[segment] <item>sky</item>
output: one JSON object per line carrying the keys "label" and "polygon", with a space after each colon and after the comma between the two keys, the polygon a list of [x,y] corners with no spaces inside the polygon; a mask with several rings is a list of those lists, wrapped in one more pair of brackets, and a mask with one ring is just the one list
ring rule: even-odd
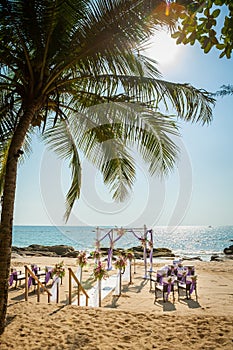
{"label": "sky", "polygon": [[[174,170],[165,179],[151,178],[147,172],[145,165],[136,153],[138,178],[131,195],[124,203],[114,203],[96,171],[87,161],[83,160],[83,173],[81,198],[75,205],[69,220],[65,225],[116,226],[142,227],[145,223],[146,227],[162,226],[181,226],[197,225],[212,226],[233,225],[233,187],[232,183],[233,175],[233,94],[222,98],[218,96],[213,112],[213,122],[208,126],[180,122],[181,137],[175,140],[180,149],[179,159]],[[29,158],[19,167],[18,173],[14,221],[14,225],[64,225],[65,197],[69,184],[69,171],[67,163],[58,160],[54,154],[47,150],[43,144],[35,138],[33,142],[33,151]],[[211,50],[208,54],[204,54],[199,45],[190,46],[178,45],[166,33],[158,34],[153,38],[150,48],[147,53],[159,62],[158,67],[165,80],[183,83],[188,83],[196,87],[212,92],[219,90],[222,85],[233,84],[233,59],[219,58],[219,51]]]}

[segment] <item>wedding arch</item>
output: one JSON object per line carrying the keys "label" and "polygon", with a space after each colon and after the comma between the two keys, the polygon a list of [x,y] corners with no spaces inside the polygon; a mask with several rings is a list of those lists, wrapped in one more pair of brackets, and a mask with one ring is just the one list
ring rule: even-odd
{"label": "wedding arch", "polygon": [[101,242],[108,237],[109,243],[107,263],[107,269],[110,270],[112,269],[112,259],[114,244],[122,238],[126,234],[132,234],[140,241],[143,248],[143,254],[145,274],[143,278],[147,278],[147,248],[150,252],[149,258],[150,266],[149,272],[153,270],[153,229],[147,229],[146,225],[142,228],[125,228],[121,227],[121,228],[116,227],[112,228],[104,228],[96,227],[96,250],[100,249]]}

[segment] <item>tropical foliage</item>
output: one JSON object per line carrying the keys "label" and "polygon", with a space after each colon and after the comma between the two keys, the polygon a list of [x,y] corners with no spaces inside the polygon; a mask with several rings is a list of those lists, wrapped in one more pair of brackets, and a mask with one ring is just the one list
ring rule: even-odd
{"label": "tropical foliage", "polygon": [[56,276],[61,278],[65,276],[65,270],[64,263],[62,260],[62,262],[55,264],[55,265],[51,272],[52,276],[52,277]]}
{"label": "tropical foliage", "polygon": [[220,51],[220,58],[225,57],[229,59],[231,57],[233,46],[233,4],[232,0],[211,0],[206,1],[200,0],[201,1],[187,0],[177,0],[172,2],[171,6],[171,10],[177,13],[181,20],[177,29],[173,35],[173,37],[177,39],[177,43],[189,44],[193,45],[196,41],[200,43],[204,52],[207,53],[214,47]]}
{"label": "tropical foliage", "polygon": [[105,279],[109,277],[107,272],[103,264],[102,264],[99,260],[97,264],[95,264],[93,271],[93,277],[95,281],[98,280],[100,280]]}
{"label": "tropical foliage", "polygon": [[125,256],[119,256],[115,262],[114,265],[116,269],[124,269],[127,263]]}
{"label": "tropical foliage", "polygon": [[[147,164],[150,174],[166,174],[174,165],[178,150],[172,139],[172,135],[178,134],[177,117],[187,121],[208,124],[212,118],[212,105],[214,101],[208,92],[193,87],[187,84],[177,84],[162,80],[154,61],[141,54],[143,46],[156,29],[164,25],[173,29],[177,16],[171,12],[169,16],[165,13],[167,2],[159,0],[65,0],[0,0],[0,173],[0,193],[2,197],[2,205],[0,235],[1,249],[0,272],[0,333],[3,333],[7,304],[8,280],[10,269],[12,230],[18,163],[30,150],[30,138],[33,133],[42,133],[45,141],[60,157],[68,159],[71,172],[71,186],[67,194],[65,219],[67,220],[75,200],[80,197],[82,173],[81,154],[92,162],[102,174],[105,183],[109,188],[114,199],[122,201],[131,190],[136,177],[136,166],[130,151],[131,146],[135,145]],[[167,114],[162,113],[159,107],[162,101]],[[168,107],[171,107],[174,118],[168,114]]]}
{"label": "tropical foliage", "polygon": [[220,90],[216,92],[216,95],[219,96],[223,97],[224,96],[229,95],[233,95],[233,85],[223,85]]}
{"label": "tropical foliage", "polygon": [[80,251],[77,257],[77,262],[78,266],[80,266],[82,268],[87,265],[88,261],[87,260],[86,252],[84,251]]}

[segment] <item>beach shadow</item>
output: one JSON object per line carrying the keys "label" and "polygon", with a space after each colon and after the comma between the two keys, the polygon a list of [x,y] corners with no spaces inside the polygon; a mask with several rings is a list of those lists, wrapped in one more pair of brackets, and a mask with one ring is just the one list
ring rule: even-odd
{"label": "beach shadow", "polygon": [[185,304],[191,309],[201,308],[201,306],[199,302],[193,299],[182,298],[184,299],[180,299],[179,302],[180,303]]}
{"label": "beach shadow", "polygon": [[162,300],[160,301],[156,301],[154,304],[159,307],[163,309],[163,311],[171,312],[176,310],[176,308],[174,304],[172,302],[168,301],[164,302]]}
{"label": "beach shadow", "polygon": [[20,301],[25,300],[25,293],[23,293],[21,294],[11,298],[10,299],[14,301]]}
{"label": "beach shadow", "polygon": [[58,309],[50,313],[49,316],[50,316],[57,313],[63,309],[63,308],[67,306],[68,305],[61,305],[63,306],[59,306]]}
{"label": "beach shadow", "polygon": [[[7,305],[7,308],[11,308],[10,307],[20,303],[24,302],[24,300],[18,300],[20,301],[13,302]],[[11,298],[11,300],[12,300],[12,299]]]}
{"label": "beach shadow", "polygon": [[125,285],[123,285],[122,292],[126,292],[129,291],[133,293],[140,293],[144,287],[145,287],[148,282],[148,280],[142,280],[140,284],[138,285],[137,283],[137,285],[133,283]]}
{"label": "beach shadow", "polygon": [[6,318],[5,326],[7,327],[7,326],[11,324],[11,321],[12,323],[17,315],[11,316],[7,315]]}
{"label": "beach shadow", "polygon": [[83,281],[82,280],[82,285],[85,290],[88,290],[92,288],[94,284],[95,280],[94,281],[93,277],[89,277],[87,280]]}
{"label": "beach shadow", "polygon": [[201,306],[198,301],[196,301],[192,299],[188,299],[187,302],[188,307],[193,309],[197,308],[201,308]]}
{"label": "beach shadow", "polygon": [[117,302],[119,300],[120,296],[114,296],[113,294],[111,303],[104,306],[104,308],[116,308],[118,307]]}
{"label": "beach shadow", "polygon": [[22,290],[21,291],[25,289],[25,284],[21,284],[23,285],[18,285],[16,288],[15,286],[9,287],[8,292],[9,294],[14,292],[18,291]]}

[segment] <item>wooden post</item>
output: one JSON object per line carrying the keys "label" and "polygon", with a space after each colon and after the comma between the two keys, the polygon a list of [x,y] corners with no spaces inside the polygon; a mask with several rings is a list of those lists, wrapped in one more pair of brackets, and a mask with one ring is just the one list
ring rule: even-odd
{"label": "wooden post", "polygon": [[129,273],[130,277],[129,284],[132,284],[132,267],[131,260],[129,260]]}
{"label": "wooden post", "polygon": [[119,295],[121,295],[122,280],[122,275],[121,270],[122,270],[120,267],[119,272]]}
{"label": "wooden post", "polygon": [[71,304],[72,300],[72,278],[70,268],[69,270],[69,304]]}
{"label": "wooden post", "polygon": [[144,225],[144,237],[145,241],[144,252],[144,261],[145,273],[144,278],[147,278],[147,246],[146,242],[147,236],[147,232],[146,225]]}
{"label": "wooden post", "polygon": [[80,284],[78,284],[78,290],[77,303],[79,307],[80,305]]}
{"label": "wooden post", "polygon": [[[40,302],[40,287],[38,282],[37,287],[37,302]],[[36,282],[36,281],[35,280],[35,282]]]}
{"label": "wooden post", "polygon": [[98,279],[98,303],[99,305],[97,306],[101,307],[101,279]]}
{"label": "wooden post", "polygon": [[[59,288],[60,284],[58,280],[57,287],[57,298],[56,302],[59,303]],[[58,278],[59,278],[59,277],[58,276]]]}
{"label": "wooden post", "polygon": [[136,274],[136,259],[134,257],[134,274]]}
{"label": "wooden post", "polygon": [[80,277],[79,275],[80,279],[79,282],[82,283],[82,266],[80,266]]}
{"label": "wooden post", "polygon": [[151,228],[150,233],[150,239],[151,243],[150,252],[150,271],[153,271],[153,231]]}
{"label": "wooden post", "polygon": [[25,266],[25,301],[28,301],[28,275],[27,266]]}

